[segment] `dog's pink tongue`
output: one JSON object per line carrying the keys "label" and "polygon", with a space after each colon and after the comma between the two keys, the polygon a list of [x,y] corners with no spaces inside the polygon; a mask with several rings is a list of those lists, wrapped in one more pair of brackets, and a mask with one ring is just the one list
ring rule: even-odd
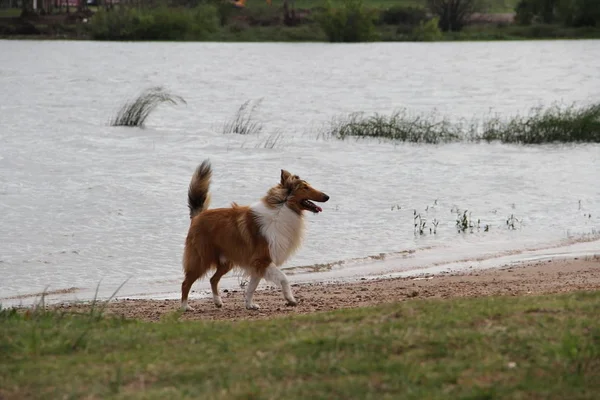
{"label": "dog's pink tongue", "polygon": [[321,207],[317,206],[316,207],[318,211],[318,212],[322,212],[323,211]]}

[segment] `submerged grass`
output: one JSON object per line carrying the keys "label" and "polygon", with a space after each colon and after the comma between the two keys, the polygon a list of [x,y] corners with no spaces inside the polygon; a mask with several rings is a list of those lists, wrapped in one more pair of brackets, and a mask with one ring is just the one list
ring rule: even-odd
{"label": "submerged grass", "polygon": [[399,141],[422,143],[435,143],[448,142],[460,140],[460,131],[456,130],[456,126],[446,119],[438,119],[435,115],[429,116],[413,116],[405,110],[398,110],[389,116],[378,114],[366,116],[362,113],[354,113],[344,117],[335,118],[331,121],[330,129],[326,134],[342,140],[350,137],[365,138],[381,138]]}
{"label": "submerged grass", "polygon": [[257,134],[261,132],[264,125],[255,119],[255,113],[263,99],[257,99],[253,105],[251,100],[244,102],[238,109],[233,119],[223,125],[223,134],[238,134],[242,135]]}
{"label": "submerged grass", "polygon": [[506,119],[496,116],[480,121],[462,121],[454,122],[435,113],[428,115],[412,115],[406,110],[397,111],[388,116],[377,114],[367,117],[362,113],[355,113],[345,116],[334,118],[319,136],[332,137],[342,140],[352,137],[359,138],[378,138],[387,140],[420,143],[443,143],[459,141],[498,141],[504,143],[537,144],[559,142],[589,142],[600,143],[600,103],[579,108],[574,105],[564,108],[555,105],[546,109],[539,107],[531,109],[528,115],[523,116],[519,115]]}
{"label": "submerged grass", "polygon": [[150,114],[153,111],[162,103],[168,103],[173,105],[182,104],[186,104],[186,102],[182,97],[168,93],[161,87],[152,87],[141,93],[134,101],[128,102],[121,107],[116,116],[111,122],[111,126],[129,126],[142,127]]}
{"label": "submerged grass", "polygon": [[579,108],[572,106],[565,108],[554,106],[547,109],[535,108],[526,116],[516,116],[505,121],[498,118],[484,122],[482,133],[478,134],[477,139],[487,141],[499,141],[505,143],[512,143],[535,144],[554,142],[600,142],[600,103],[590,106]]}
{"label": "submerged grass", "polygon": [[[562,295],[414,301],[380,306],[257,321],[178,321],[178,312],[156,324],[106,317],[98,318],[50,311],[25,313],[12,310],[0,310],[0,397],[5,398],[214,398],[293,398],[397,398],[416,399],[479,398],[594,398],[600,389],[600,324],[597,313],[600,302],[600,292],[577,292]],[[84,340],[73,346],[84,331]]]}

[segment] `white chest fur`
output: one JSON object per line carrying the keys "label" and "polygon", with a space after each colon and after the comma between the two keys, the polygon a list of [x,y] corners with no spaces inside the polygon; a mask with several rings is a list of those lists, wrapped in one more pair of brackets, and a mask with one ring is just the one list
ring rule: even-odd
{"label": "white chest fur", "polygon": [[277,208],[269,208],[261,201],[251,205],[251,210],[255,213],[261,232],[269,244],[270,255],[273,262],[277,267],[281,265],[300,247],[304,232],[304,219],[285,205]]}

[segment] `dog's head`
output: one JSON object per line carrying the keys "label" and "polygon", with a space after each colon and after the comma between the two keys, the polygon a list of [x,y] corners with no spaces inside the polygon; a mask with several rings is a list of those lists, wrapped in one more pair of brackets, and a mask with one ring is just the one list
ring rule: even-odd
{"label": "dog's head", "polygon": [[276,190],[283,195],[283,200],[291,209],[300,214],[304,211],[309,211],[315,213],[319,213],[323,209],[312,202],[325,202],[329,200],[329,196],[322,192],[312,187],[309,183],[298,176],[292,174],[285,170],[281,170],[281,180]]}

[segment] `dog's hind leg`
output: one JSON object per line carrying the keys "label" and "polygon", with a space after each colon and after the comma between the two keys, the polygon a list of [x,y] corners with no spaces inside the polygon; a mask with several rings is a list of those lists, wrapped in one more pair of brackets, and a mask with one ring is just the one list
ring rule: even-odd
{"label": "dog's hind leg", "polygon": [[272,263],[265,271],[265,279],[266,279],[276,284],[281,286],[282,292],[284,297],[287,301],[287,306],[296,306],[297,302],[293,294],[287,277],[283,271]]}
{"label": "dog's hind leg", "polygon": [[200,273],[195,270],[191,270],[193,271],[186,272],[184,281],[182,283],[181,292],[182,290],[181,305],[181,309],[184,311],[188,310],[193,311],[194,309],[188,305],[188,296],[191,288],[194,282],[200,277]]}
{"label": "dog's hind leg", "polygon": [[192,286],[196,280],[203,276],[209,270],[211,265],[209,261],[202,259],[195,249],[186,245],[184,253],[183,267],[184,269],[185,277],[181,287],[181,309],[185,311],[188,310],[194,311],[188,304],[188,296]]}
{"label": "dog's hind leg", "polygon": [[217,308],[222,308],[223,303],[219,294],[218,289],[218,284],[222,276],[229,272],[233,268],[233,264],[229,261],[224,260],[220,259],[218,264],[217,269],[213,276],[210,279],[211,288],[213,296],[214,303]]}

